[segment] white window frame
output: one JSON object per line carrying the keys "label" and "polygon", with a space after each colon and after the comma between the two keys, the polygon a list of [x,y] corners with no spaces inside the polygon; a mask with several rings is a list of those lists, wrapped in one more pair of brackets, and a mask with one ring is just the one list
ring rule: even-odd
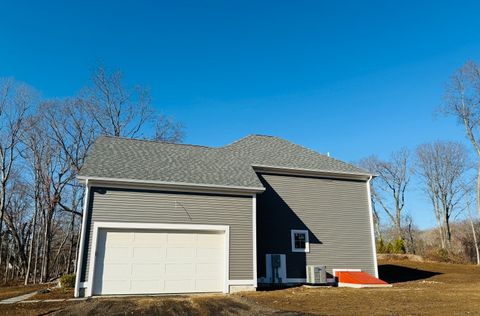
{"label": "white window frame", "polygon": [[[308,230],[300,230],[295,229],[291,230],[291,242],[292,252],[299,252],[308,253],[309,251],[309,234]],[[305,239],[305,248],[303,249],[299,249],[295,247],[295,234],[297,233],[301,233],[305,234],[306,238]]]}

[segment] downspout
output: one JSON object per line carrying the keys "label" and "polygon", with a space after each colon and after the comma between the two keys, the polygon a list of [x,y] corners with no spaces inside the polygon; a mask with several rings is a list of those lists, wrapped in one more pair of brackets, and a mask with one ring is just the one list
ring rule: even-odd
{"label": "downspout", "polygon": [[85,191],[83,211],[82,226],[80,242],[79,251],[77,261],[77,266],[74,296],[79,298],[80,281],[81,281],[80,277],[83,266],[82,266],[84,254],[85,241],[87,232],[86,233],[87,224],[89,200],[89,193],[90,189],[88,177],[85,181]]}
{"label": "downspout", "polygon": [[373,211],[371,197],[371,181],[373,178],[373,176],[370,176],[366,184],[367,184],[367,191],[368,205],[370,221],[371,231],[371,240],[373,255],[374,266],[375,272],[375,277],[377,278],[379,277],[378,272],[378,267],[376,250],[376,246],[374,228]]}

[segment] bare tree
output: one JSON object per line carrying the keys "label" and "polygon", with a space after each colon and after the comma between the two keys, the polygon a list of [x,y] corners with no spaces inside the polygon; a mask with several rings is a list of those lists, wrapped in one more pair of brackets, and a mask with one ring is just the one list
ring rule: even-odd
{"label": "bare tree", "polygon": [[476,257],[476,261],[477,265],[480,265],[480,251],[478,243],[476,229],[475,231],[474,219],[470,210],[471,206],[470,200],[467,200],[467,206],[468,218],[470,225],[472,231],[473,243],[475,249]]}
{"label": "bare tree", "polygon": [[24,282],[44,282],[63,273],[69,273],[76,269],[75,262],[77,258],[84,190],[76,178],[96,137],[102,135],[149,138],[161,141],[176,142],[182,141],[184,134],[183,126],[174,120],[153,110],[148,90],[138,86],[129,87],[123,83],[121,72],[110,73],[101,67],[95,71],[90,85],[74,98],[49,100],[40,102],[28,88],[11,80],[0,80],[0,263],[5,281],[15,278],[23,278]]}
{"label": "bare tree", "polygon": [[403,225],[405,240],[406,241],[405,246],[408,253],[416,254],[417,250],[417,236],[416,236],[418,231],[414,224],[413,218],[409,213],[408,215],[404,217],[404,223]]}
{"label": "bare tree", "polygon": [[0,265],[2,261],[2,240],[1,235],[6,205],[6,198],[8,182],[11,176],[14,164],[18,156],[18,148],[24,121],[27,115],[27,111],[31,104],[34,98],[34,94],[32,90],[24,85],[18,84],[12,79],[4,79],[0,81]]}
{"label": "bare tree", "polygon": [[175,122],[172,118],[164,115],[159,115],[156,122],[155,129],[155,134],[154,139],[156,140],[169,142],[178,143],[182,142],[185,134],[183,125],[179,122]]}
{"label": "bare tree", "polygon": [[453,74],[447,86],[445,94],[445,104],[444,111],[448,114],[455,116],[464,127],[467,136],[474,148],[477,156],[477,206],[477,210],[480,216],[480,126],[480,66],[472,61],[467,61],[464,65]]}
{"label": "bare tree", "polygon": [[182,142],[184,135],[184,130],[183,125],[162,114],[157,114],[152,105],[152,101],[149,90],[143,86],[137,85],[131,87],[125,84],[122,72],[118,71],[108,72],[104,66],[99,66],[93,72],[90,85],[83,89],[80,94],[77,101],[81,108],[85,110],[90,118],[97,125],[99,134],[113,136],[151,138],[162,141],[175,142]]}
{"label": "bare tree", "polygon": [[405,200],[406,190],[409,184],[413,171],[410,164],[409,153],[407,149],[402,149],[393,153],[388,160],[382,160],[374,156],[361,160],[360,165],[365,168],[378,175],[372,182],[372,197],[376,203],[383,209],[394,226],[397,234],[396,239],[404,241],[404,237],[402,227],[402,212],[405,206]]}
{"label": "bare tree", "polygon": [[151,98],[148,90],[138,85],[133,87],[129,87],[124,84],[122,72],[118,71],[108,72],[102,65],[94,70],[91,79],[91,84],[82,90],[79,100],[88,112],[91,117],[99,127],[101,134],[106,135],[129,137],[139,137],[142,132],[144,125],[153,119],[153,112],[151,108]]}
{"label": "bare tree", "polygon": [[426,144],[420,145],[417,149],[417,164],[419,173],[425,185],[425,190],[430,199],[439,229],[441,244],[443,249],[449,248],[451,240],[451,229],[450,224],[452,216],[456,211],[460,211],[459,204],[464,195],[462,184],[463,179],[466,173],[470,168],[470,164],[467,150],[462,144],[454,142],[445,142],[439,141],[432,144]]}

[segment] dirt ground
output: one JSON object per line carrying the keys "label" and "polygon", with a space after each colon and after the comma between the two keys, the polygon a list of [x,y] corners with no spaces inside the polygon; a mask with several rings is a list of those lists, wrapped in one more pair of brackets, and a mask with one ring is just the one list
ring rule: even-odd
{"label": "dirt ground", "polygon": [[393,288],[363,289],[317,287],[313,288],[301,287],[270,291],[247,292],[230,295],[208,295],[102,298],[95,298],[84,301],[76,301],[28,303],[21,303],[13,305],[0,305],[0,315],[95,315],[99,314],[120,315],[150,315],[154,314],[167,315],[480,315],[480,267],[469,265],[462,265],[401,260],[383,260],[378,263],[381,278],[393,284]]}

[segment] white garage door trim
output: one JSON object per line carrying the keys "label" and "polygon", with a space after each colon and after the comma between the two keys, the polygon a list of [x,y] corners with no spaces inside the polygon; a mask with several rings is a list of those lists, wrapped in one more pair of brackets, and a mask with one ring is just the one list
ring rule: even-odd
{"label": "white garage door trim", "polygon": [[224,234],[225,249],[224,268],[224,286],[223,293],[229,293],[229,225],[207,225],[185,224],[165,224],[143,223],[104,222],[94,222],[93,227],[93,231],[91,253],[89,264],[88,285],[86,291],[86,296],[92,296],[97,247],[97,242],[98,234],[100,229],[129,229],[174,230],[218,231],[223,232]]}

